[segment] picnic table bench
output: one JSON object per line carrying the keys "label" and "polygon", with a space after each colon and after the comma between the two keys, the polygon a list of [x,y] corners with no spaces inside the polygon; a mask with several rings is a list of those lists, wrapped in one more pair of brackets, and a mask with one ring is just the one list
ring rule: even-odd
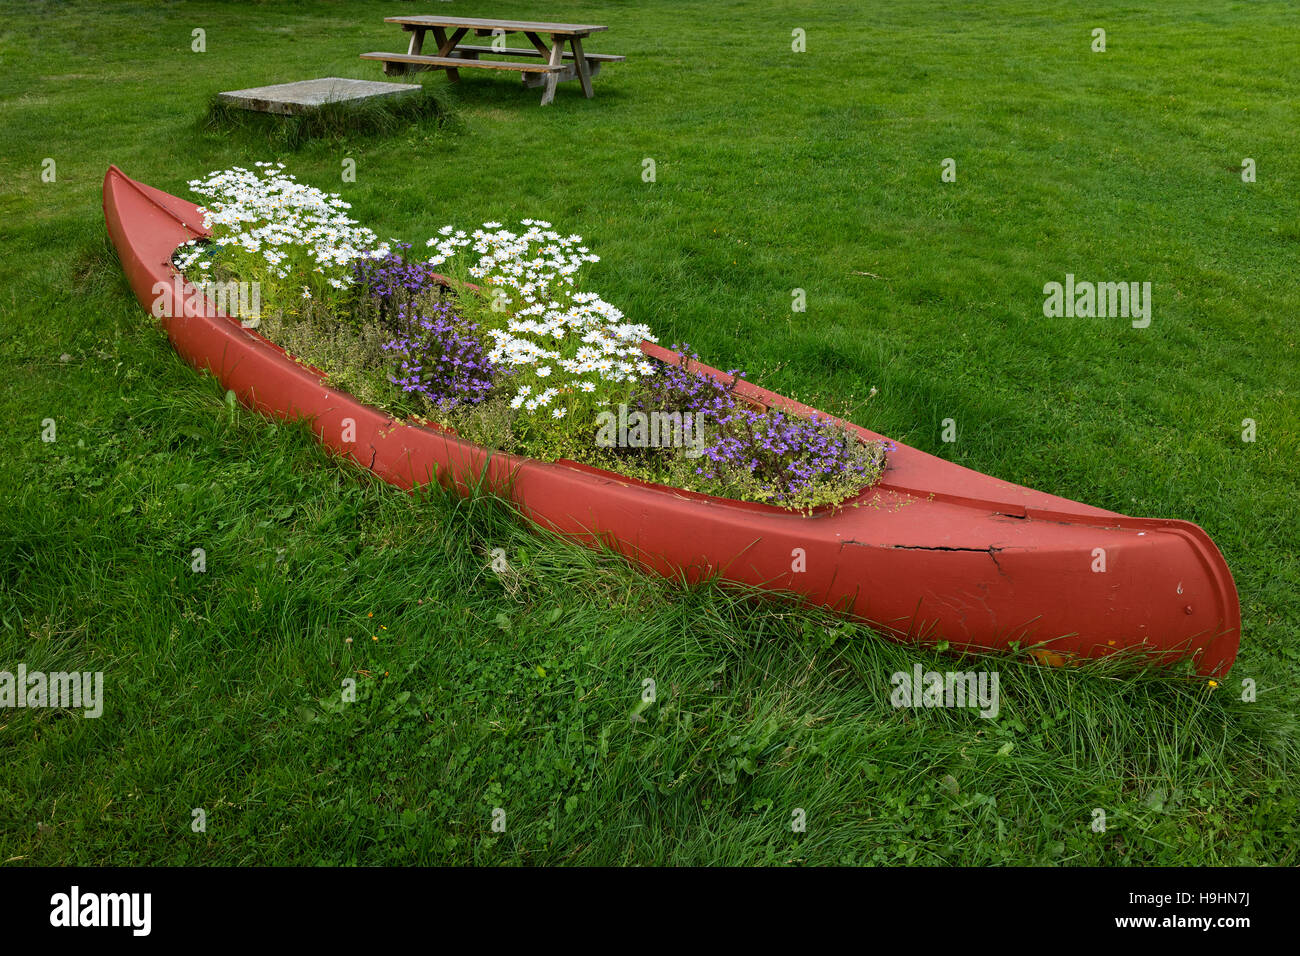
{"label": "picnic table bench", "polygon": [[[502,20],[426,15],[387,17],[384,22],[398,24],[411,35],[406,53],[369,52],[361,54],[361,58],[383,62],[385,75],[398,75],[419,70],[445,70],[450,80],[459,82],[459,69],[472,68],[517,71],[526,85],[543,87],[541,106],[552,102],[557,83],[577,78],[587,99],[593,96],[591,80],[603,63],[626,60],[622,55],[585,53],[582,41],[593,33],[608,30],[606,26],[514,20]],[[523,33],[532,48],[464,44],[460,41],[472,32],[476,36],[503,37],[508,34]],[[431,31],[438,51],[431,56],[422,52],[425,37]],[[520,59],[481,59],[482,54]]]}

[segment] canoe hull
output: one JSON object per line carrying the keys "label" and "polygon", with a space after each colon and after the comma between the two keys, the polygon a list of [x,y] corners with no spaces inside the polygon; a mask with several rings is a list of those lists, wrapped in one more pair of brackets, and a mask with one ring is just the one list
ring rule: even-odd
{"label": "canoe hull", "polygon": [[[1230,572],[1208,534],[1188,522],[1127,517],[982,475],[903,445],[890,454],[883,480],[843,507],[807,515],[650,485],[573,462],[547,463],[489,451],[433,427],[399,421],[329,386],[323,374],[291,359],[276,345],[224,315],[175,272],[170,260],[178,244],[207,235],[194,205],[132,180],[112,166],[103,181],[105,221],[129,282],[143,308],[152,312],[162,288],[182,289],[179,303],[160,319],[177,353],[196,368],[208,370],[247,407],[284,419],[306,419],[325,446],[403,489],[434,481],[464,489],[480,478],[536,523],[585,543],[610,546],[652,572],[696,581],[712,576],[795,595],[848,613],[903,641],[947,641],[955,648],[996,651],[1037,644],[1040,656],[1055,662],[1141,648],[1170,659],[1190,657],[1201,675],[1223,676],[1234,662],[1240,637],[1239,602]],[[815,410],[742,381],[736,390],[756,402],[807,414]],[[646,342],[646,354],[670,359],[676,354]],[[844,422],[865,438],[883,437]]]}

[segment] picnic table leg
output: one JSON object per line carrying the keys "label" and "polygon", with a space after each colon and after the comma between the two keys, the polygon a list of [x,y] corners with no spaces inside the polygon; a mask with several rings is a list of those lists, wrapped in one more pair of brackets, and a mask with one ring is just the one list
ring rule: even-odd
{"label": "picnic table leg", "polygon": [[[459,29],[449,40],[443,27],[433,27],[434,36],[438,46],[438,56],[443,57],[448,56],[451,50],[460,39],[466,33],[466,29]],[[446,68],[447,76],[451,82],[459,82],[460,78],[458,68]]]}
{"label": "picnic table leg", "polygon": [[[533,45],[540,54],[543,59],[549,61],[550,54],[550,50],[545,44],[537,33],[530,31],[524,31],[524,35]],[[540,85],[536,83],[530,83],[530,75],[526,73],[520,73],[520,79],[524,87]]]}
{"label": "picnic table leg", "polygon": [[541,39],[537,33],[530,31],[525,31],[525,36],[534,46],[539,52],[543,58],[549,58],[550,54],[550,50]]}
{"label": "picnic table leg", "polygon": [[417,27],[411,31],[411,36],[408,47],[408,55],[420,55],[425,34],[425,28]]}
{"label": "picnic table leg", "polygon": [[[412,26],[404,26],[404,30],[411,34],[408,46],[408,55],[416,55],[420,53],[424,37],[425,28]],[[385,62],[383,66],[384,75],[393,76],[403,75],[414,71],[415,67],[408,64]]]}
{"label": "picnic table leg", "polygon": [[[551,35],[551,45],[548,65],[555,68],[562,67],[563,58],[564,38],[557,35]],[[540,105],[547,105],[553,101],[558,79],[558,71],[553,71],[546,74],[544,89]]]}
{"label": "picnic table leg", "polygon": [[589,99],[593,97],[593,91],[591,81],[591,73],[583,51],[581,40],[578,36],[574,35],[571,39],[572,48],[577,71],[585,96]]}

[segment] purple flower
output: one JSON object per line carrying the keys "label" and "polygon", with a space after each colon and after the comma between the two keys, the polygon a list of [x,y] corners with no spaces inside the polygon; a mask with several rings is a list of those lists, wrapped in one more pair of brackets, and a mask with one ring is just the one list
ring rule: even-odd
{"label": "purple flower", "polygon": [[375,259],[362,258],[353,261],[353,276],[356,284],[378,303],[381,320],[388,320],[404,306],[409,305],[420,293],[439,285],[436,272],[427,262],[407,260],[403,253],[411,248],[409,244],[398,243],[393,247],[398,250],[383,258]]}
{"label": "purple flower", "polygon": [[400,331],[397,337],[384,344],[383,349],[396,353],[396,370],[389,380],[406,392],[417,394],[441,411],[481,402],[491,389],[498,370],[486,357],[477,326],[456,314],[449,303],[439,303],[422,312],[409,305],[398,305],[396,323]]}
{"label": "purple flower", "polygon": [[774,409],[759,412],[734,393],[743,373],[730,371],[731,385],[690,369],[690,362],[699,358],[689,352],[689,345],[676,347],[683,356],[681,363],[667,365],[643,380],[629,405],[629,410],[690,413],[708,437],[695,473],[723,482],[745,473],[757,480],[760,490],[776,503],[789,502],[819,483],[846,476],[867,478],[872,450],[829,420],[815,416],[806,419]]}

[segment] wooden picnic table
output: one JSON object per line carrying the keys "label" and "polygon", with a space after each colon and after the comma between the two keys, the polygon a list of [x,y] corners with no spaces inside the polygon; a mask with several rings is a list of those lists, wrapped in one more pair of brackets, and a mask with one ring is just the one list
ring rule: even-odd
{"label": "wooden picnic table", "polygon": [[[582,41],[593,33],[608,30],[606,26],[517,20],[504,20],[428,15],[385,17],[385,22],[398,24],[411,34],[406,54],[374,52],[361,54],[361,58],[382,61],[386,75],[397,75],[417,70],[445,70],[453,82],[459,82],[459,70],[467,67],[517,71],[527,86],[543,86],[541,106],[552,102],[557,83],[577,78],[587,99],[593,96],[591,80],[598,72],[602,63],[621,61],[626,57],[609,54],[592,54],[584,51]],[[531,48],[471,45],[460,42],[472,32],[476,36],[500,37],[521,32],[531,44]],[[425,35],[432,32],[437,54],[423,54]],[[523,58],[524,62],[517,60],[480,59],[481,54]]]}

